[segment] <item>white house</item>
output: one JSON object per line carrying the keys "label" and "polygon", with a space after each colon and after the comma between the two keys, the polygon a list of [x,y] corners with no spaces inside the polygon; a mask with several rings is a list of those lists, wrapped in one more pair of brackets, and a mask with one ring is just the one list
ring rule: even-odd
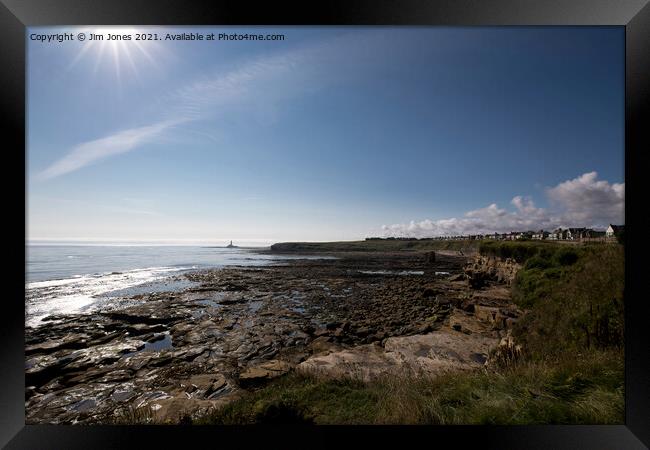
{"label": "white house", "polygon": [[566,231],[566,239],[569,240],[576,240],[581,239],[586,236],[585,235],[587,229],[585,228],[568,228]]}
{"label": "white house", "polygon": [[539,232],[535,233],[532,235],[532,239],[537,240],[544,240],[548,238],[549,237],[549,233],[543,230],[539,230]]}
{"label": "white house", "polygon": [[624,227],[623,225],[614,225],[610,224],[605,233],[606,237],[612,238],[622,231],[623,231]]}
{"label": "white house", "polygon": [[565,230],[561,228],[557,228],[548,235],[548,239],[551,240],[563,240],[567,238],[567,230]]}

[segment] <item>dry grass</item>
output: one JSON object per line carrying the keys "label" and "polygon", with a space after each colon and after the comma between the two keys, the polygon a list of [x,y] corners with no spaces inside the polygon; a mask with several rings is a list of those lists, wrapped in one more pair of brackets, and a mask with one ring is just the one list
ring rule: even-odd
{"label": "dry grass", "polygon": [[508,368],[455,373],[435,377],[387,375],[366,383],[353,379],[330,380],[306,375],[291,374],[222,408],[196,423],[208,424],[303,423],[328,424],[528,424],[603,424],[622,423],[624,418],[623,363],[621,352],[596,350],[578,354],[572,359],[527,362]]}

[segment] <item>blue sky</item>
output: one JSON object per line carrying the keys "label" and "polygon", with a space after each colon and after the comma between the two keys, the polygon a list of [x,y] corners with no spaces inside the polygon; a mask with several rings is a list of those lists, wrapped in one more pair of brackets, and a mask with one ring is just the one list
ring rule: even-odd
{"label": "blue sky", "polygon": [[[606,226],[608,222],[621,222],[624,203],[624,29],[619,27],[525,28],[435,28],[423,27],[139,28],[31,28],[28,32],[28,239],[189,240],[212,242],[226,239],[267,241],[357,239],[372,235],[430,235],[560,226]],[[30,34],[65,32],[107,33],[168,32],[284,33],[284,41],[256,41],[54,42],[30,41]]]}

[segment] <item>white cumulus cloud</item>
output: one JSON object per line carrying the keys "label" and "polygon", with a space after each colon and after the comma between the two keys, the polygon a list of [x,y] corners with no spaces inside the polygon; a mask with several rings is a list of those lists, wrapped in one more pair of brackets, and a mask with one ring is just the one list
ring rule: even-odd
{"label": "white cumulus cloud", "polygon": [[597,172],[588,172],[574,179],[565,181],[545,190],[551,208],[538,208],[530,197],[516,196],[511,200],[514,210],[508,211],[494,203],[480,209],[469,211],[461,217],[432,220],[413,221],[404,224],[382,225],[383,236],[422,237],[475,234],[546,229],[550,230],[559,227],[587,227],[603,229],[610,223],[624,223],[624,183],[610,183],[605,180],[598,180]]}
{"label": "white cumulus cloud", "polygon": [[602,225],[606,226],[610,223],[622,223],[624,214],[624,183],[610,183],[604,180],[597,180],[597,172],[590,172],[574,179],[563,182],[554,187],[547,190],[547,194],[551,203],[565,211],[564,217],[567,222],[591,226]]}

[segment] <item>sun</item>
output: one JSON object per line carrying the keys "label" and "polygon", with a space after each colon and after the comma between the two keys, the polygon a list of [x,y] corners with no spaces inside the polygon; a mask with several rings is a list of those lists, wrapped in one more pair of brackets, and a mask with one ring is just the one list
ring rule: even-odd
{"label": "sun", "polygon": [[136,79],[140,79],[140,69],[147,65],[157,67],[163,53],[163,49],[159,42],[150,38],[152,34],[149,30],[130,27],[110,26],[87,28],[77,30],[77,37],[82,33],[85,37],[83,46],[70,64],[70,68],[81,60],[94,54],[93,71],[94,76],[101,70],[107,69],[114,74],[119,83],[127,75]]}

